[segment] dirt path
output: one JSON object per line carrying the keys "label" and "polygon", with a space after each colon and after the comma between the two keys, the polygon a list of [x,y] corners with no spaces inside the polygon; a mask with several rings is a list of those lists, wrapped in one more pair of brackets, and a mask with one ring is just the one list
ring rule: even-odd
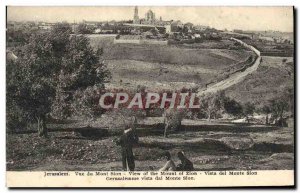
{"label": "dirt path", "polygon": [[238,42],[244,46],[250,49],[258,56],[256,60],[252,66],[248,68],[244,71],[235,73],[228,78],[226,79],[209,86],[205,89],[198,92],[198,96],[204,95],[210,93],[214,93],[218,91],[224,90],[242,81],[244,77],[245,77],[255,71],[256,71],[261,61],[260,51],[259,51],[255,48],[245,43],[240,40],[233,38],[232,39],[233,41],[237,41]]}

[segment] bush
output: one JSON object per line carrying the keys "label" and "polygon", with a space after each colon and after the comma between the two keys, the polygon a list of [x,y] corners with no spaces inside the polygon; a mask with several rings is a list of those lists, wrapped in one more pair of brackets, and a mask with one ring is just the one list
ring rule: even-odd
{"label": "bush", "polygon": [[79,90],[75,91],[73,98],[73,99],[70,106],[72,114],[70,115],[73,117],[86,118],[91,119],[104,113],[104,109],[102,109],[99,105],[100,93],[99,89],[92,87],[88,87],[87,89],[83,90]]}
{"label": "bush", "polygon": [[17,132],[21,130],[24,130],[25,127],[27,127],[27,121],[28,121],[26,117],[26,113],[25,113],[19,108],[15,105],[11,106],[7,106],[6,117],[6,123],[7,133],[13,133]]}
{"label": "bush", "polygon": [[104,116],[106,117],[105,122],[106,120],[105,125],[108,125],[110,130],[114,130],[125,129],[123,128],[127,125],[129,125],[133,126],[134,122],[134,116],[138,121],[138,119],[142,119],[146,117],[146,114],[144,110],[140,109],[130,109],[122,108],[120,109],[113,109],[106,112]]}
{"label": "bush", "polygon": [[167,134],[168,130],[172,130],[179,131],[181,128],[181,122],[185,116],[186,112],[186,111],[175,109],[166,109],[163,116],[164,117],[165,129],[164,133],[164,137],[167,137]]}

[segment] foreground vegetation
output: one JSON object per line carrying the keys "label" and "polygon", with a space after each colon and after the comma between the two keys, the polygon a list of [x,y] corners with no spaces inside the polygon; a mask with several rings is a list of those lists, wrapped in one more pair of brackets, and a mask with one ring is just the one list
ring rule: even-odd
{"label": "foreground vegetation", "polygon": [[37,122],[37,128],[40,136],[47,137],[46,121],[51,116],[63,118],[78,113],[79,109],[83,109],[86,102],[84,99],[85,92],[89,92],[94,85],[99,88],[103,88],[104,81],[109,77],[109,73],[102,62],[99,57],[99,52],[93,50],[87,38],[83,36],[71,36],[71,28],[69,24],[65,23],[60,23],[55,25],[53,30],[47,33],[37,32],[33,33],[29,36],[24,36],[23,43],[13,49],[18,58],[16,59],[8,59],[6,64],[7,90],[7,128],[9,132],[24,128],[30,122]]}
{"label": "foreground vegetation", "polygon": [[[170,151],[176,164],[179,162],[176,156],[178,151],[184,151],[186,155],[194,164],[195,170],[236,170],[293,169],[294,162],[293,149],[293,128],[262,128],[259,130],[252,130],[244,126],[232,125],[230,126],[220,126],[216,129],[203,130],[202,127],[197,130],[177,133],[170,133],[168,139],[162,138],[163,130],[158,133],[149,128],[147,132],[141,131],[140,135],[140,143],[134,150],[136,158],[136,169],[141,171],[150,170],[157,170],[166,163],[163,157],[166,150]],[[99,136],[98,139],[86,137],[82,137],[79,133],[65,132],[51,132],[50,139],[39,138],[37,134],[29,134],[7,135],[7,170],[31,170],[38,171],[69,170],[73,171],[80,170],[100,170],[107,171],[111,170],[120,171],[122,168],[120,147],[114,142],[118,135],[106,136]],[[144,137],[141,133],[149,133]],[[22,144],[22,146],[16,146],[16,144]],[[144,128],[136,128],[139,130]]]}

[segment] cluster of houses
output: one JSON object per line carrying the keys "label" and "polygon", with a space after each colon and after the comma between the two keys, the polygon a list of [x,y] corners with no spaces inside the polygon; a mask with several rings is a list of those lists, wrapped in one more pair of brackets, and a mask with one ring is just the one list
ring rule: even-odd
{"label": "cluster of houses", "polygon": [[27,28],[41,30],[50,31],[56,23],[46,22],[40,22],[42,21],[36,22],[30,21],[24,22],[10,21],[8,22],[7,23],[7,29],[19,30],[22,29]]}
{"label": "cluster of houses", "polygon": [[[74,22],[70,24],[72,28],[72,32],[75,34],[117,34],[119,39],[142,39],[167,40],[181,41],[205,39],[214,40],[219,40],[225,37],[245,38],[255,40],[279,43],[293,44],[293,39],[279,36],[272,37],[272,36],[250,31],[236,30],[231,31],[223,30],[217,30],[208,26],[200,25],[194,25],[192,22],[184,23],[179,20],[163,20],[161,16],[157,18],[155,13],[151,9],[146,12],[144,18],[139,17],[138,7],[134,8],[133,20],[114,21],[116,20],[102,22],[96,21],[83,21],[79,23]],[[7,28],[13,28],[15,31],[22,27],[34,28],[39,30],[50,31],[56,23],[42,22],[7,22]]]}
{"label": "cluster of houses", "polygon": [[[155,14],[152,10],[148,10],[145,14],[145,18],[140,18],[138,12],[138,7],[135,7],[134,10],[133,20],[115,21],[116,20],[102,22],[96,21],[83,21],[79,23],[74,22],[70,24],[72,28],[72,32],[76,34],[114,34],[119,35],[122,40],[122,38],[129,39],[150,39],[161,40],[172,39],[177,41],[184,40],[206,38],[219,38],[219,31],[203,25],[195,25],[189,22],[188,23],[184,23],[179,20],[170,20],[166,21],[162,19],[162,17],[157,18]],[[7,27],[15,29],[21,26],[28,25],[29,27],[39,29],[39,30],[50,31],[56,23],[42,22],[9,22]]]}
{"label": "cluster of houses", "polygon": [[235,36],[237,38],[246,38],[267,43],[267,42],[271,43],[286,44],[294,44],[293,36],[291,36],[283,35],[282,32],[276,31],[247,31],[236,29],[231,32],[225,31],[221,33],[229,35],[231,36]]}

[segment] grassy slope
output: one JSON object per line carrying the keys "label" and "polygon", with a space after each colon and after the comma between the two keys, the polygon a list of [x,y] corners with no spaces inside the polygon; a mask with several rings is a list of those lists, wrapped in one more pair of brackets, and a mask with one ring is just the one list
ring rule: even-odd
{"label": "grassy slope", "polygon": [[257,71],[247,76],[244,81],[230,88],[226,92],[226,94],[234,98],[243,103],[248,102],[253,102],[257,104],[262,104],[276,95],[280,87],[284,87],[288,85],[293,85],[294,77],[293,79],[294,74],[294,70],[292,58],[288,58],[288,61],[285,63],[282,62],[283,58],[281,57],[263,57],[263,60],[259,67]]}
{"label": "grassy slope", "polygon": [[118,82],[123,79],[123,82],[132,81],[140,82],[143,81],[153,82],[153,80],[161,83],[174,82],[179,82],[188,83],[193,82],[199,84],[204,80],[208,79],[214,75],[219,71],[215,70],[211,70],[193,66],[189,65],[182,65],[164,64],[148,62],[139,61],[131,60],[110,60],[106,62],[108,62],[108,66],[111,72],[112,72],[113,82]]}
{"label": "grassy slope", "polygon": [[93,35],[89,35],[87,36],[90,40],[90,44],[93,48],[97,49],[98,48],[105,48],[110,47],[113,43],[114,36],[109,36]]}
{"label": "grassy slope", "polygon": [[[95,48],[103,48],[103,59],[105,59],[112,74],[111,84],[106,86],[113,88],[126,87],[127,89],[136,88],[137,85],[146,85],[150,88],[155,89],[161,88],[174,90],[173,89],[201,87],[217,77],[226,69],[233,65],[240,65],[239,63],[246,60],[252,53],[245,50],[228,50],[227,48],[234,43],[228,40],[219,42],[210,41],[191,45],[164,46],[156,45],[149,45],[113,44],[113,37],[101,36],[89,36],[91,40],[91,45]],[[222,49],[215,49],[217,48],[224,48]]]}
{"label": "grassy slope", "polygon": [[[205,49],[184,49],[172,46],[141,45],[113,45],[112,48],[106,51],[104,49],[104,58],[107,59],[123,60],[125,59],[143,61],[149,62],[164,63],[174,64],[181,65],[190,65],[201,66],[202,68],[213,69],[221,69],[236,62],[240,60],[240,57],[236,58],[236,53],[232,52],[229,50]],[[246,57],[249,53],[244,52],[242,57]]]}
{"label": "grassy slope", "polygon": [[[121,44],[113,44],[114,37],[108,36],[89,36],[92,48],[104,48],[104,53],[103,58],[109,60],[124,60],[122,59],[150,62],[165,63],[183,65],[195,65],[210,69],[221,69],[229,65],[245,59],[250,55],[250,51],[241,50],[215,49],[220,47],[214,44],[213,44],[205,49],[191,49],[184,46],[172,46],[150,45]],[[224,42],[220,42],[217,44],[224,44],[224,46],[229,45],[228,43]],[[208,43],[203,43],[204,45]]]}

